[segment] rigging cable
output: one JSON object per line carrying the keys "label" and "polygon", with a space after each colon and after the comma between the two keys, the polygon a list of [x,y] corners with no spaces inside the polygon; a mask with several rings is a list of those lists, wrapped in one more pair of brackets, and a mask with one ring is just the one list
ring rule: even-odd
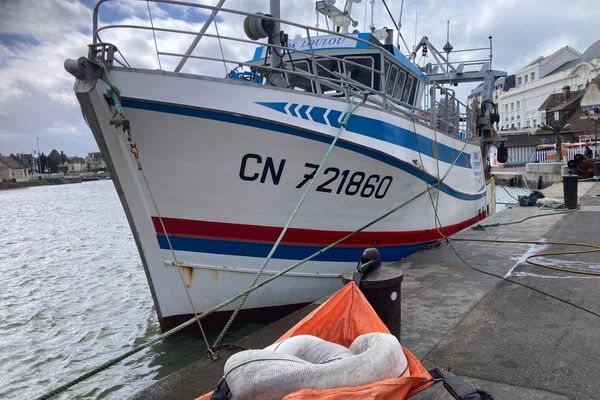
{"label": "rigging cable", "polygon": [[[151,201],[155,210],[163,232],[173,258],[173,264],[176,268],[193,314],[197,316],[196,310],[181,271],[180,264],[178,260],[163,220],[153,195],[141,164],[140,155],[137,145],[133,139],[131,134],[130,123],[125,117],[124,111],[120,99],[120,92],[118,88],[111,83],[108,70],[104,62],[101,62],[103,73],[102,79],[109,87],[108,93],[112,98],[115,106],[115,110],[111,119],[110,124],[121,128],[126,137],[126,140],[145,184]],[[200,320],[198,320],[198,325],[210,356],[214,356]]]}
{"label": "rigging cable", "polygon": [[387,5],[386,0],[382,0],[383,3],[386,9],[388,14],[392,21],[398,33],[398,35],[402,40],[403,43],[407,50],[407,54],[411,55],[411,51],[406,42],[401,32],[400,33],[400,28],[396,21]]}
{"label": "rigging cable", "polygon": [[[351,116],[358,107],[366,101],[366,95],[361,102],[355,104],[349,98],[348,106],[337,133],[325,153],[318,167],[315,171],[307,186],[283,228],[260,269],[255,276],[253,281],[250,286],[254,286],[264,271],[282,240],[289,227],[296,216],[306,197],[312,188],[315,181],[334,148],[339,138],[345,129]],[[244,296],[239,304],[230,317],[225,326],[214,343],[212,349],[216,349],[225,336],[233,322],[242,308],[250,293]]]}
{"label": "rigging cable", "polygon": [[160,59],[159,51],[158,51],[156,35],[153,23],[153,20],[149,4],[149,1],[146,1],[151,24],[152,31],[156,53],[157,58],[159,66],[159,69],[162,70],[162,67]]}

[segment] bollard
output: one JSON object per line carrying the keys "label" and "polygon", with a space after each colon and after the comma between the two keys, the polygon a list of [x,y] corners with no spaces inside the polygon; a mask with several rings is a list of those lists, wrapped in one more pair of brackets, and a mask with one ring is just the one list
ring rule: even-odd
{"label": "bollard", "polygon": [[594,180],[600,180],[600,161],[596,161],[595,163],[594,161]]}
{"label": "bollard", "polygon": [[[362,278],[359,288],[383,322],[394,336],[400,341],[401,339],[401,285],[403,278],[403,274],[400,268],[386,265],[378,268],[370,272]],[[353,280],[354,271],[342,274],[342,278],[344,285]]]}
{"label": "bollard", "polygon": [[578,181],[578,175],[565,175],[563,177],[563,181],[564,203],[565,207],[569,209],[573,209],[577,208],[577,203]]}

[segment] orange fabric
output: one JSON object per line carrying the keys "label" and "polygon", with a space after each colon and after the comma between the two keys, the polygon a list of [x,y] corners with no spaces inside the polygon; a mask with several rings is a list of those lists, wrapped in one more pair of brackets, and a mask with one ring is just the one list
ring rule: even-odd
{"label": "orange fabric", "polygon": [[[353,282],[349,282],[329,299],[299,322],[278,339],[275,343],[294,336],[306,334],[313,335],[325,340],[349,347],[355,338],[363,334],[374,332],[390,333],[384,324],[361,292]],[[288,394],[283,400],[306,400],[310,399],[339,400],[345,399],[354,400],[379,400],[388,399],[403,400],[425,389],[433,384],[430,375],[417,358],[405,348],[402,349],[408,361],[408,371],[401,377],[385,380],[366,385],[326,389],[304,389]],[[211,393],[201,396],[196,400],[209,400]]]}

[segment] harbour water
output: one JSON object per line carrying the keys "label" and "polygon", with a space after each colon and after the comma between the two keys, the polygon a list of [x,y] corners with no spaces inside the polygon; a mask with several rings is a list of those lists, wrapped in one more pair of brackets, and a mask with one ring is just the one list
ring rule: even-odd
{"label": "harbour water", "polygon": [[[160,333],[148,286],[132,235],[112,181],[96,181],[77,184],[37,187],[0,191],[0,218],[2,229],[0,233],[0,377],[0,400],[34,398],[74,378],[80,374],[154,337]],[[198,334],[182,334],[164,341],[73,387],[57,399],[121,399],[204,355],[206,347]],[[255,329],[259,324],[244,327],[244,331]]]}
{"label": "harbour water", "polygon": [[[33,398],[46,392],[113,357],[159,335],[159,329],[150,294],[134,241],[112,182],[107,180],[76,184],[0,191],[0,218],[2,229],[0,233],[0,377],[0,398],[5,400]],[[183,334],[168,339],[75,386],[56,399],[122,399],[204,355],[206,347],[198,334]],[[497,191],[497,202],[515,202],[500,186]],[[238,336],[262,325],[256,322],[237,331]],[[524,193],[524,189],[506,188],[515,196]]]}

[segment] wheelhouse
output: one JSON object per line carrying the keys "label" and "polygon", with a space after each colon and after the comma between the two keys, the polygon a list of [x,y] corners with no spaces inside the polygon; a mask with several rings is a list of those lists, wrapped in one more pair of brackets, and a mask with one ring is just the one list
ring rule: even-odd
{"label": "wheelhouse", "polygon": [[[421,100],[427,79],[423,73],[393,46],[383,45],[370,33],[349,34],[362,40],[357,41],[345,36],[318,36],[310,39],[300,38],[289,40],[281,55],[285,63],[285,76],[290,88],[295,90],[323,95],[339,97],[344,95],[343,88],[349,86],[356,90],[409,108],[413,109],[421,107]],[[270,67],[271,63],[269,46],[261,46],[256,49],[253,59],[247,62],[253,71],[260,71],[261,67]]]}

